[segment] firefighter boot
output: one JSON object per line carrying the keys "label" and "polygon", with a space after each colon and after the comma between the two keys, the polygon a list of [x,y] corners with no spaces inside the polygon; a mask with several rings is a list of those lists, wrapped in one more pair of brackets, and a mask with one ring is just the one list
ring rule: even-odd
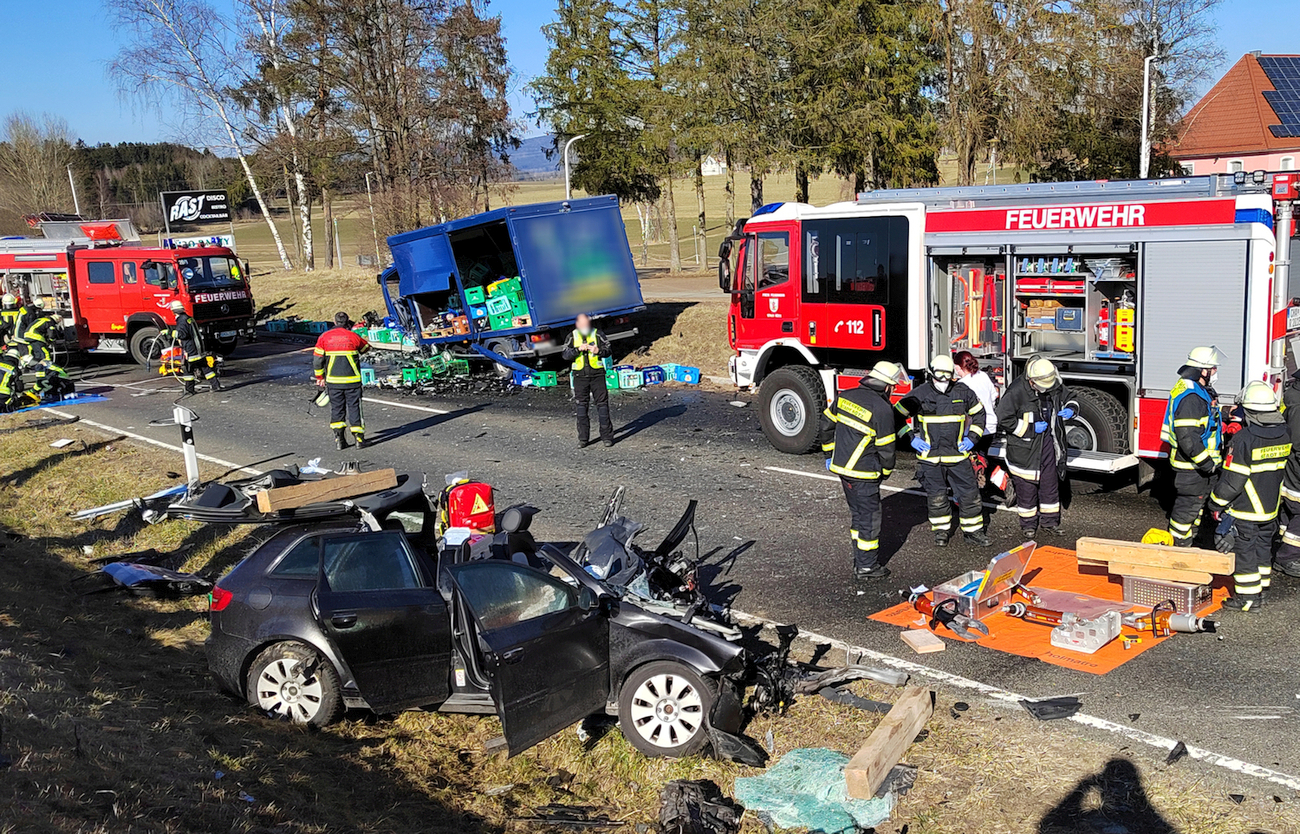
{"label": "firefighter boot", "polygon": [[966,532],[962,535],[965,541],[976,546],[985,547],[990,545],[991,541],[984,531],[978,531]]}
{"label": "firefighter boot", "polygon": [[933,532],[936,545],[940,547],[946,547],[951,537],[951,532],[948,530],[937,530]]}
{"label": "firefighter boot", "polygon": [[1242,595],[1234,594],[1224,599],[1222,603],[1222,608],[1246,612],[1251,612],[1258,611],[1263,607],[1265,600],[1265,594],[1262,592],[1256,594]]}
{"label": "firefighter boot", "polygon": [[213,376],[210,381],[210,390],[214,392],[218,392],[222,390],[222,386],[219,377]]}
{"label": "firefighter boot", "polygon": [[335,436],[337,449],[341,451],[347,449],[348,445],[346,441],[346,434],[344,429],[339,428],[334,430],[334,434]]}
{"label": "firefighter boot", "polygon": [[891,573],[890,569],[882,564],[877,563],[869,567],[863,568],[855,568],[854,574],[857,581],[864,581],[887,578]]}
{"label": "firefighter boot", "polygon": [[354,433],[354,437],[356,448],[360,449],[365,447],[367,444],[363,434],[358,433]]}
{"label": "firefighter boot", "polygon": [[191,379],[183,381],[184,393],[188,395],[192,395],[196,394],[196,384],[195,380]]}

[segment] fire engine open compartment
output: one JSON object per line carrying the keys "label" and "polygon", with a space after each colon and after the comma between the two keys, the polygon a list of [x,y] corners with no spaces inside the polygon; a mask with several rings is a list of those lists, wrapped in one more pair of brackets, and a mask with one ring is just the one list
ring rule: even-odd
{"label": "fire engine open compartment", "polygon": [[1137,257],[1135,253],[1098,252],[1074,252],[1034,256],[1018,251],[1011,259],[1015,276],[1012,306],[1014,321],[1013,359],[1026,359],[1036,354],[1062,360],[1133,363],[1136,346]]}

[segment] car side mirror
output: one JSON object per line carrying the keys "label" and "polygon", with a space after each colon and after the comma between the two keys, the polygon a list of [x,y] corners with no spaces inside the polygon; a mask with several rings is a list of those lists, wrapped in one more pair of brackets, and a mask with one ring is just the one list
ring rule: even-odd
{"label": "car side mirror", "polygon": [[577,605],[579,609],[585,612],[589,612],[597,609],[600,604],[600,599],[597,593],[585,586],[579,589],[577,597]]}
{"label": "car side mirror", "polygon": [[724,240],[720,246],[718,255],[719,259],[718,268],[718,281],[720,289],[724,292],[731,292],[731,280],[732,274],[731,270],[730,257],[732,249],[732,244],[731,240]]}

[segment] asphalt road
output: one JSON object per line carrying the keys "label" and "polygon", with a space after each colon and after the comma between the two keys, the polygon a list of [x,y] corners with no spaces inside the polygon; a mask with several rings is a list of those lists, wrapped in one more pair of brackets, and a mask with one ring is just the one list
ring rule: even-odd
{"label": "asphalt road", "polygon": [[[1257,614],[1222,613],[1220,634],[1180,635],[1101,677],[951,641],[946,652],[916,658],[899,642],[898,629],[866,620],[867,615],[897,602],[911,585],[935,586],[1021,542],[1014,513],[993,510],[989,530],[994,547],[978,549],[957,541],[943,550],[932,544],[922,497],[904,492],[887,493],[882,543],[894,575],[863,587],[851,581],[847,511],[838,482],[825,479],[820,456],[793,457],[774,452],[762,435],[755,406],[734,407],[735,393],[666,387],[614,394],[613,409],[619,444],[577,450],[567,389],[496,395],[467,389],[431,397],[368,389],[364,415],[374,447],[345,453],[334,452],[326,411],[311,406],[310,355],[302,346],[266,342],[243,348],[227,366],[227,391],[197,395],[186,401],[201,417],[195,428],[200,453],[263,469],[322,457],[327,465],[346,459],[441,478],[463,468],[496,487],[498,507],[525,501],[541,509],[533,528],[540,538],[575,539],[590,529],[608,495],[619,485],[627,487],[623,513],[648,525],[643,542],[653,544],[672,526],[690,498],[699,499],[698,526],[702,550],[717,559],[740,547],[744,551],[715,572],[718,592],[741,611],[783,622],[1033,697],[1080,693],[1087,713],[1290,774],[1300,775],[1300,737],[1294,732],[1300,687],[1293,666],[1300,643],[1300,595],[1293,580],[1277,577],[1267,610]],[[68,409],[88,419],[175,444],[178,430],[148,426],[150,420],[167,419],[180,386],[125,363],[92,367],[82,389],[104,388],[111,402]],[[1163,525],[1163,511],[1150,493],[1076,480],[1065,523],[1070,536],[1049,543],[1071,547],[1074,537],[1087,535],[1136,540],[1150,527]],[[912,458],[906,455],[888,485],[915,489]]]}

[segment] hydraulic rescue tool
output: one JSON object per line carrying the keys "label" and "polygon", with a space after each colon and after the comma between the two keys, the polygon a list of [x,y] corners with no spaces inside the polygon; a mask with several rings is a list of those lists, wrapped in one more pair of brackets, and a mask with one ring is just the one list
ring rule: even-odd
{"label": "hydraulic rescue tool", "polygon": [[908,600],[917,611],[930,618],[929,626],[933,629],[941,625],[964,639],[977,640],[990,634],[988,627],[981,621],[959,613],[957,600],[951,599],[945,600],[936,605],[928,598],[915,593]]}
{"label": "hydraulic rescue tool", "polygon": [[1128,613],[1123,616],[1123,624],[1128,627],[1147,632],[1159,637],[1168,636],[1174,633],[1191,633],[1214,632],[1217,628],[1214,620],[1176,612],[1173,600],[1158,603],[1150,611]]}

